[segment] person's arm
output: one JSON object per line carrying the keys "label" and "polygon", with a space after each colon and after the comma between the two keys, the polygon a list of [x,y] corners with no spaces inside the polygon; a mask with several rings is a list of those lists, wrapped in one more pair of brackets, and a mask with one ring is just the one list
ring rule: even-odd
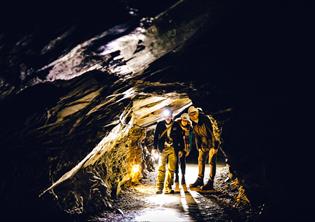
{"label": "person's arm", "polygon": [[180,123],[177,123],[178,127],[177,133],[177,137],[179,141],[178,140],[179,150],[178,148],[179,153],[179,157],[181,158],[185,149],[185,142],[183,137],[183,133],[181,128],[179,124]]}
{"label": "person's arm", "polygon": [[[190,127],[188,138],[188,143],[187,146],[188,144],[187,151],[185,146],[186,155],[185,153],[186,157],[189,156],[190,153],[192,149],[194,140],[193,134],[194,135],[192,130]],[[185,145],[186,147],[186,144]]]}
{"label": "person's arm", "polygon": [[198,152],[201,147],[201,140],[199,136],[195,134],[194,136],[194,140],[195,146],[197,150]]}
{"label": "person's arm", "polygon": [[211,137],[213,137],[213,130],[210,118],[208,116],[204,116],[204,121],[206,128],[208,132],[206,133]]}
{"label": "person's arm", "polygon": [[158,122],[156,126],[156,127],[154,135],[154,149],[158,149],[158,147],[160,132],[159,133],[160,129],[160,122]]}
{"label": "person's arm", "polygon": [[179,152],[179,151],[183,151],[183,149],[184,143],[182,134],[181,129],[178,123],[179,122],[174,122],[172,129],[172,137],[175,150]]}
{"label": "person's arm", "polygon": [[190,129],[189,134],[189,141],[188,152],[190,152],[192,150],[193,144],[195,141],[193,130],[194,129]]}
{"label": "person's arm", "polygon": [[185,147],[185,144],[182,131],[181,130],[180,126],[179,125],[178,132],[179,143],[180,149],[179,150],[183,152]]}

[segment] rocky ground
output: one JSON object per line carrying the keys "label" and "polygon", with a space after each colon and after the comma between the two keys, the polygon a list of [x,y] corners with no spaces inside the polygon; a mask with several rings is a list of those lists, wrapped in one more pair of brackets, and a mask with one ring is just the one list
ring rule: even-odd
{"label": "rocky ground", "polygon": [[[147,178],[142,180],[141,183],[131,189],[123,190],[120,197],[114,202],[113,207],[117,210],[113,212],[105,212],[101,215],[97,217],[91,218],[88,220],[97,222],[106,221],[181,221],[255,221],[259,219],[259,208],[254,209],[250,204],[241,203],[237,201],[238,193],[238,189],[236,188],[235,181],[227,179],[229,172],[227,166],[220,166],[218,172],[215,184],[215,191],[205,193],[203,192],[190,190],[185,194],[182,189],[179,194],[173,194],[169,195],[165,194],[159,195],[155,195],[154,182],[154,177],[155,173],[151,173]],[[188,170],[194,173],[197,169],[196,165],[189,165]],[[196,178],[190,177],[186,179],[189,184]]]}

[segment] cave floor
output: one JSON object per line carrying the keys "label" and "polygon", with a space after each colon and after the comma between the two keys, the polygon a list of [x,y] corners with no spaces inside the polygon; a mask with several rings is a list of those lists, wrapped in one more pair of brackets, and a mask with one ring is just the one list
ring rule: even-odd
{"label": "cave floor", "polygon": [[[227,181],[228,175],[228,167],[224,165],[219,165],[217,169],[217,173],[215,181],[215,191],[208,192],[194,191],[188,189],[186,193],[181,189],[180,193],[176,194],[155,194],[155,188],[154,184],[156,172],[150,173],[147,178],[142,180],[140,184],[130,189],[122,191],[121,195],[115,202],[113,206],[117,210],[114,212],[105,212],[101,215],[90,220],[93,221],[179,221],[253,221],[256,214],[251,207],[238,204],[235,200],[237,193],[237,189],[234,190],[230,180]],[[196,164],[188,164],[186,171],[186,184],[193,183],[197,176],[198,169]],[[206,176],[209,171],[206,167]]]}

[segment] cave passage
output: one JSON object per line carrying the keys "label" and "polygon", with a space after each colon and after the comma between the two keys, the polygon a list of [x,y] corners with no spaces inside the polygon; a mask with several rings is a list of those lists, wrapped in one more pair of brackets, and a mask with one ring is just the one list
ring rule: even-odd
{"label": "cave passage", "polygon": [[[224,150],[220,153],[217,165],[217,172],[215,180],[215,190],[208,191],[192,190],[188,188],[188,192],[184,192],[183,188],[180,184],[180,193],[170,194],[155,194],[156,190],[155,186],[158,166],[159,156],[152,148],[152,143],[148,142],[153,140],[153,132],[155,128],[155,123],[142,121],[138,120],[146,127],[146,134],[149,138],[142,139],[145,141],[142,145],[142,150],[149,157],[142,160],[146,163],[140,163],[142,172],[137,171],[139,164],[133,165],[138,167],[134,173],[131,166],[131,179],[133,182],[130,187],[133,191],[122,190],[115,206],[119,210],[112,213],[105,213],[101,216],[93,217],[93,221],[101,221],[105,220],[116,221],[225,221],[229,220],[236,221],[243,221],[253,217],[256,214],[250,206],[243,187],[239,183],[238,179],[234,177],[230,171],[230,166],[226,162]],[[186,179],[187,187],[196,180],[198,174],[197,155],[198,152],[194,149],[189,156],[186,172]],[[156,98],[151,97],[144,100],[138,101],[137,105],[146,108],[150,107],[150,102],[154,101],[155,105],[159,104]],[[183,107],[172,107],[179,115],[181,111],[188,106]],[[205,176],[209,174],[209,165],[206,164]],[[157,112],[161,114],[165,107],[163,107]],[[210,179],[206,176],[204,182]],[[146,116],[146,120],[153,119]],[[151,169],[147,166],[151,164]],[[180,181],[182,176],[180,172]],[[168,107],[173,103],[169,103]],[[139,114],[141,110],[136,113]]]}
{"label": "cave passage", "polygon": [[[231,173],[229,164],[226,163],[226,155],[222,149],[218,157],[218,168],[214,186],[215,190],[211,192],[204,192],[189,189],[187,194],[181,189],[180,194],[169,194],[155,195],[155,180],[157,172],[158,157],[152,148],[153,135],[156,123],[164,118],[162,114],[165,108],[172,109],[176,118],[193,103],[187,94],[171,91],[162,95],[156,92],[135,94],[139,90],[135,87],[123,92],[124,99],[131,97],[130,103],[126,105],[120,115],[119,120],[112,122],[112,130],[76,165],[53,183],[38,196],[44,197],[48,192],[58,196],[58,202],[63,205],[65,212],[74,213],[87,211],[88,207],[94,204],[98,211],[89,213],[89,218],[96,221],[108,220],[117,221],[196,221],[239,219],[254,215],[243,187],[235,176]],[[195,180],[198,174],[197,159],[197,150],[192,150],[189,156],[186,176],[187,186]],[[107,192],[101,192],[96,195],[93,190],[101,190],[107,188]],[[210,174],[207,163],[205,175]],[[106,200],[107,204],[97,202]],[[82,204],[88,199],[87,206]],[[164,85],[154,85],[158,88]],[[91,181],[91,185],[85,181]],[[209,180],[206,176],[205,181]]]}

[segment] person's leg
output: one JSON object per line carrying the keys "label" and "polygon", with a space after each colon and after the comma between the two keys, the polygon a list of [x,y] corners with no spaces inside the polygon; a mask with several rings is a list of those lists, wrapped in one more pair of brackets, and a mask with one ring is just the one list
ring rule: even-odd
{"label": "person's leg", "polygon": [[210,170],[210,174],[209,176],[210,180],[214,181],[214,180],[216,173],[216,167],[217,153],[217,149],[211,148],[209,154],[209,158]]}
{"label": "person's leg", "polygon": [[202,179],[204,178],[205,167],[207,152],[202,151],[204,150],[199,150],[198,161],[198,177]]}
{"label": "person's leg", "polygon": [[168,193],[172,191],[172,187],[174,178],[174,173],[176,165],[176,155],[174,149],[175,148],[170,147],[168,151],[168,168],[166,181],[165,185],[166,191],[166,193]]}
{"label": "person's leg", "polygon": [[178,152],[176,152],[176,159],[175,174],[175,183],[178,183],[179,181],[179,159]]}
{"label": "person's leg", "polygon": [[176,158],[175,173],[175,187],[174,192],[178,193],[180,192],[179,185],[179,156],[178,152],[174,152],[176,153]]}
{"label": "person's leg", "polygon": [[217,149],[211,148],[209,152],[209,158],[210,170],[209,179],[206,185],[201,188],[203,190],[213,190],[214,178],[215,178],[216,170],[216,165],[217,153]]}
{"label": "person's leg", "polygon": [[185,181],[186,164],[186,152],[183,152],[183,154],[181,158],[180,159],[180,164],[182,176],[181,183],[182,185],[187,183]]}
{"label": "person's leg", "polygon": [[163,151],[160,155],[159,163],[158,172],[156,180],[156,185],[157,193],[161,193],[162,189],[163,191],[165,176],[165,167],[167,160],[167,156],[165,150],[163,150]]}
{"label": "person's leg", "polygon": [[182,157],[180,161],[181,163],[181,173],[182,171],[181,185],[184,191],[184,192],[188,192],[186,184],[185,174],[186,170],[186,152],[184,152]]}
{"label": "person's leg", "polygon": [[200,149],[199,148],[198,161],[198,177],[196,181],[192,184],[191,183],[190,188],[193,188],[201,186],[204,184],[203,181],[204,178],[205,164],[207,153]]}

